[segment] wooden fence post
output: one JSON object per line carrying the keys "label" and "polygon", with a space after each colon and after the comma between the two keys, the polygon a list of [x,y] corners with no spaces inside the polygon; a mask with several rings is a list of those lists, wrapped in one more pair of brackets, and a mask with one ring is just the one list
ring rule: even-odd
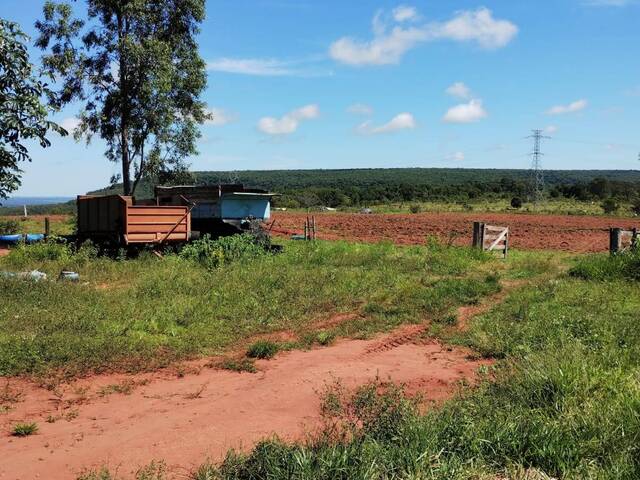
{"label": "wooden fence post", "polygon": [[479,229],[479,222],[473,222],[473,229],[472,244],[473,248],[478,247]]}
{"label": "wooden fence post", "polygon": [[477,248],[484,249],[484,234],[485,224],[481,222],[473,222],[473,241],[472,245]]}
{"label": "wooden fence post", "polygon": [[610,253],[613,255],[617,254],[621,248],[622,232],[622,228],[610,228]]}
{"label": "wooden fence post", "polygon": [[45,217],[45,239],[48,239],[50,236],[50,219],[49,217]]}

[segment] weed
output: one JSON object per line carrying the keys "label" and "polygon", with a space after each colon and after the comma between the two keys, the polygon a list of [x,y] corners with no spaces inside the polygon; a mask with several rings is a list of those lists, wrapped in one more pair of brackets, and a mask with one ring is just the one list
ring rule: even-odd
{"label": "weed", "polygon": [[139,383],[132,380],[126,380],[118,384],[113,384],[107,385],[103,387],[98,390],[98,395],[102,397],[113,394],[117,393],[119,394],[130,395],[138,384]]}
{"label": "weed", "polygon": [[266,340],[262,340],[256,342],[249,347],[247,351],[247,356],[251,358],[266,359],[270,359],[274,357],[280,349],[280,347],[277,343],[270,341]]}
{"label": "weed", "polygon": [[197,390],[191,393],[185,395],[185,398],[188,399],[194,400],[195,399],[201,398],[202,395],[208,386],[208,383],[205,383]]}
{"label": "weed", "polygon": [[320,345],[327,346],[334,342],[335,338],[335,333],[327,331],[320,331],[316,336],[316,340]]}
{"label": "weed", "polygon": [[19,423],[13,426],[12,435],[18,437],[24,437],[29,436],[34,434],[38,431],[38,427],[36,423]]}
{"label": "weed", "polygon": [[257,371],[254,361],[251,359],[244,358],[240,359],[233,359],[229,358],[224,360],[219,364],[220,368],[233,371],[239,372],[243,372],[256,373]]}

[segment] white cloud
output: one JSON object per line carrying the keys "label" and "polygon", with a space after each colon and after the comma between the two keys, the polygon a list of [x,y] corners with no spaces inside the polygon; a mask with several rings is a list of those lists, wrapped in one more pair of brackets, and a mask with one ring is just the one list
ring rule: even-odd
{"label": "white cloud", "polygon": [[446,93],[454,97],[461,99],[469,99],[471,96],[471,89],[462,82],[456,82],[450,86],[446,89]]}
{"label": "white cloud", "polygon": [[207,125],[218,126],[222,126],[232,122],[237,118],[237,115],[228,112],[221,108],[211,107],[206,111],[213,117],[205,122]]}
{"label": "white cloud", "polygon": [[483,106],[482,100],[476,99],[472,99],[469,103],[460,104],[449,109],[443,118],[443,121],[447,123],[471,123],[476,122],[488,116],[488,115]]}
{"label": "white cloud", "polygon": [[261,76],[281,76],[294,74],[287,63],[276,59],[243,59],[221,58],[207,63],[207,69],[211,71],[217,71],[221,72]]}
{"label": "white cloud", "polygon": [[465,156],[464,152],[458,151],[446,156],[445,160],[449,161],[460,162],[465,160]]}
{"label": "white cloud", "polygon": [[317,67],[318,57],[311,57],[306,59],[290,60],[283,60],[271,58],[264,59],[258,58],[230,58],[224,57],[207,62],[207,70],[211,71],[235,74],[258,76],[286,76],[309,77],[316,77],[333,76],[333,71]]}
{"label": "white cloud", "polygon": [[357,103],[352,105],[347,108],[347,112],[352,114],[359,115],[372,115],[373,113],[373,108],[370,106],[365,104]]}
{"label": "white cloud", "polygon": [[319,116],[319,107],[315,104],[310,104],[288,113],[281,118],[269,117],[264,117],[259,120],[258,125],[258,129],[262,132],[271,135],[287,135],[295,132],[302,121],[314,119]]}
{"label": "white cloud", "polygon": [[567,105],[559,105],[551,107],[547,112],[547,114],[552,115],[559,115],[578,112],[584,109],[588,106],[588,102],[584,99],[580,99]]}
{"label": "white cloud", "polygon": [[72,135],[74,131],[80,124],[80,119],[79,119],[75,117],[64,118],[60,123],[60,126],[69,132],[70,135]]}
{"label": "white cloud", "polygon": [[400,22],[411,21],[416,20],[419,16],[416,8],[409,6],[405,5],[401,5],[393,9],[393,17],[396,22]]}
{"label": "white cloud", "polygon": [[418,13],[411,7],[402,6],[394,10],[392,19],[395,24],[391,28],[383,21],[381,10],[374,16],[372,29],[374,36],[373,40],[365,41],[346,36],[339,39],[330,46],[329,53],[335,61],[354,66],[397,64],[406,52],[423,42],[439,40],[449,40],[461,42],[474,42],[485,49],[504,47],[514,38],[518,31],[518,27],[509,21],[495,19],[491,11],[486,8],[458,12],[449,22],[433,22],[406,27],[399,24],[403,21],[418,18]]}
{"label": "white cloud", "polygon": [[554,134],[558,132],[559,128],[555,125],[550,125],[546,127],[545,126],[544,132],[548,134]]}
{"label": "white cloud", "polygon": [[518,33],[518,27],[509,21],[505,20],[497,20],[493,18],[491,10],[483,7],[473,11],[463,11],[457,14],[452,20],[441,25],[434,25],[433,29],[436,38],[448,39],[458,41],[476,41],[482,48],[492,49],[506,46]]}
{"label": "white cloud", "polygon": [[414,129],[416,126],[416,122],[414,116],[410,113],[405,112],[397,115],[385,124],[378,126],[374,126],[371,121],[364,122],[357,127],[357,132],[364,135],[372,135],[396,132],[397,131],[408,129]]}

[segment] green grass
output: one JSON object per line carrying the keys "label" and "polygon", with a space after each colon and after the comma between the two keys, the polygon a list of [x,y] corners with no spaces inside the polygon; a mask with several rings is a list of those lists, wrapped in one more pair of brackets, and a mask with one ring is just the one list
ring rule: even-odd
{"label": "green grass", "polygon": [[600,281],[625,279],[635,281],[640,280],[640,249],[633,250],[619,253],[613,256],[604,254],[586,257],[580,260],[570,271],[571,275],[577,277],[590,280],[598,280]]}
{"label": "green grass", "polygon": [[[44,216],[31,217],[11,216],[0,216],[0,234],[6,233],[18,233],[24,234],[29,233],[34,234],[41,233],[45,233]],[[63,218],[59,217],[51,218],[50,226],[52,235],[67,235],[72,233],[75,228],[75,216],[69,215]],[[17,224],[17,231],[14,232],[12,227],[10,231],[4,231],[7,224]]]}
{"label": "green grass", "polygon": [[36,423],[17,423],[13,428],[11,432],[12,436],[20,437],[24,437],[29,436],[34,434],[38,432],[38,427]]}
{"label": "green grass", "polygon": [[[464,248],[448,248],[433,242],[426,246],[400,247],[385,242],[377,245],[319,242],[289,242],[281,254],[237,259],[213,269],[206,263],[170,255],[161,260],[150,254],[142,254],[138,259],[122,261],[97,256],[91,245],[75,250],[65,246],[46,244],[20,247],[0,259],[0,270],[21,271],[38,269],[48,274],[50,280],[36,283],[8,278],[0,278],[0,375],[43,374],[57,370],[69,375],[110,370],[131,371],[156,368],[178,360],[205,355],[223,354],[230,346],[253,335],[287,330],[302,338],[308,333],[317,333],[316,325],[340,313],[357,313],[357,318],[331,329],[328,335],[367,336],[399,325],[441,315],[499,290],[500,286],[491,272],[503,264],[480,252]],[[62,269],[80,272],[80,283],[54,281]]]}
{"label": "green grass", "polygon": [[261,340],[250,345],[247,351],[247,356],[251,358],[266,359],[271,359],[277,354],[281,347],[276,343],[271,341]]}

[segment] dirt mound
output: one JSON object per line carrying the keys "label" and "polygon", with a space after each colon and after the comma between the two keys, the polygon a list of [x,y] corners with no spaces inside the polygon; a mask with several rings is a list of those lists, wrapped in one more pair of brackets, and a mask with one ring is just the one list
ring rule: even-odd
{"label": "dirt mound", "polygon": [[[640,227],[639,220],[609,217],[571,216],[516,214],[450,213],[395,214],[375,214],[371,215],[338,213],[319,213],[315,215],[319,238],[330,240],[340,239],[371,242],[386,240],[399,244],[423,244],[428,236],[434,236],[442,241],[460,245],[469,245],[471,241],[472,223],[477,220],[499,226],[508,226],[511,230],[511,244],[516,248],[554,250],[573,252],[596,252],[607,251],[609,246],[608,231],[610,227]],[[277,235],[286,236],[301,232],[307,214],[277,212],[274,216],[276,222],[272,230]]]}
{"label": "dirt mound", "polygon": [[[319,420],[319,391],[338,378],[347,387],[354,387],[377,378],[406,384],[411,391],[419,391],[427,401],[438,402],[450,396],[456,389],[461,379],[472,380],[478,367],[489,362],[471,360],[467,351],[444,346],[434,340],[415,342],[423,327],[410,325],[388,335],[369,340],[342,340],[329,347],[280,354],[275,360],[258,362],[258,374],[239,373],[202,368],[199,374],[168,377],[167,372],[144,376],[103,376],[82,380],[53,392],[23,381],[12,380],[9,389],[22,395],[14,409],[0,416],[0,479],[72,479],[83,468],[107,465],[126,477],[155,458],[165,460],[173,473],[180,473],[201,463],[207,458],[220,461],[229,448],[249,449],[256,441],[277,432],[284,439],[297,439],[317,427]],[[15,422],[38,422],[38,434],[23,438],[11,437],[8,433]]]}

